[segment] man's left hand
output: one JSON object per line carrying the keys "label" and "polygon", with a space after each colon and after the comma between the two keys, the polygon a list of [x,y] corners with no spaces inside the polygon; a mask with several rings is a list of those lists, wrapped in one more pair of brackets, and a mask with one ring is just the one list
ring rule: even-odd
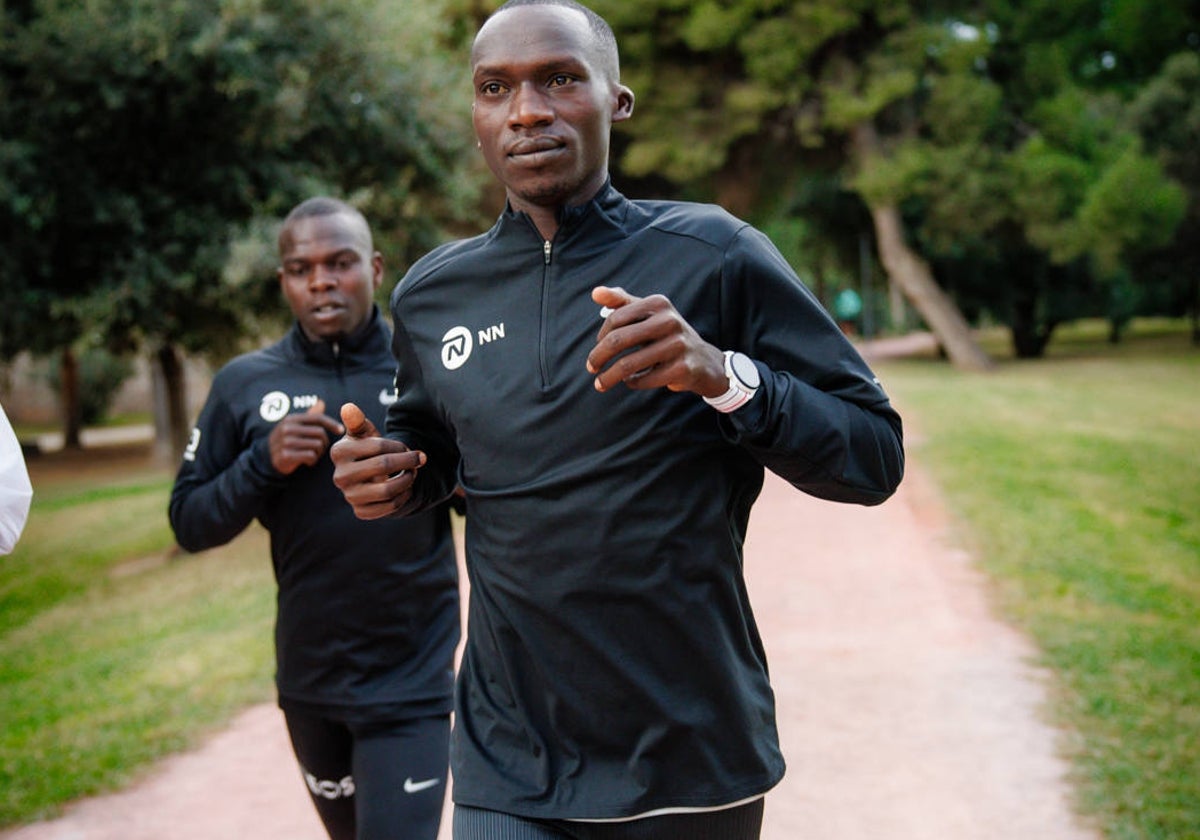
{"label": "man's left hand", "polygon": [[597,286],[592,293],[592,299],[609,312],[598,334],[596,347],[588,354],[587,370],[595,376],[594,385],[598,391],[606,392],[620,383],[637,390],[665,387],[674,391],[693,391],[703,396],[716,397],[728,389],[723,351],[703,340],[667,298],[658,294],[639,299],[617,287]]}

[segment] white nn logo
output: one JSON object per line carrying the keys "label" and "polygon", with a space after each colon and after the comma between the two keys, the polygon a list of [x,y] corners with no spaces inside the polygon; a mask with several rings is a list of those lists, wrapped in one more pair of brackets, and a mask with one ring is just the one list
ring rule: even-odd
{"label": "white nn logo", "polygon": [[288,414],[291,406],[290,400],[287,394],[281,391],[272,391],[263,396],[260,407],[260,416],[268,422],[276,422]]}
{"label": "white nn logo", "polygon": [[441,354],[441,359],[445,368],[449,370],[455,370],[461,367],[470,356],[473,346],[471,331],[465,327],[459,326],[451,328],[442,338],[443,344]]}

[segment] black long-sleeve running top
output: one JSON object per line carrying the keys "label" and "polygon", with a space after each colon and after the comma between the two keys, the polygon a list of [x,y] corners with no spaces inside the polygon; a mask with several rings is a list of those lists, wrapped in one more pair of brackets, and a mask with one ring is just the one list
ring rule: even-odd
{"label": "black long-sleeve running top", "polygon": [[[413,508],[435,502],[459,481],[467,495],[468,638],[458,684],[452,756],[456,802],[538,817],[581,819],[626,818],[668,809],[721,807],[765,792],[784,774],[765,656],[742,575],[742,544],[766,466],[812,496],[867,505],[884,501],[898,485],[904,465],[900,419],[867,365],[764,235],[716,207],[682,203],[628,201],[609,185],[593,200],[562,215],[554,241],[544,242],[527,215],[508,211],[482,236],[443,246],[415,264],[392,295],[399,399],[388,411],[388,433],[428,453],[418,477]],[[749,405],[722,416],[695,394],[662,390],[597,392],[584,364],[602,322],[590,290],[602,283],[642,296],[663,292],[703,338],[722,349],[746,352],[758,365],[764,383]]]}
{"label": "black long-sleeve running top", "polygon": [[275,632],[279,703],[368,719],[443,713],[451,709],[453,653],[459,637],[457,571],[448,514],[444,505],[407,519],[372,522],[359,521],[332,481],[332,465],[327,452],[317,464],[282,476],[271,465],[267,435],[288,412],[307,411],[319,398],[334,417],[344,401],[355,401],[375,423],[382,425],[386,406],[394,400],[395,363],[388,346],[390,332],[378,311],[362,329],[338,343],[310,342],[296,325],[275,345],[234,359],[217,373],[180,467],[170,501],[170,520],[180,545],[193,552],[228,542],[256,519],[270,532],[271,554],[279,592]]}

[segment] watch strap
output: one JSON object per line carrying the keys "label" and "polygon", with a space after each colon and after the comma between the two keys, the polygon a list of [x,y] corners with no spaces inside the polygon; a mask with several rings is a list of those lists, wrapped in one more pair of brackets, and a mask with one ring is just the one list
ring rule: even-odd
{"label": "watch strap", "polygon": [[709,406],[722,413],[729,413],[741,407],[751,400],[757,394],[757,389],[749,389],[737,379],[732,369],[731,362],[733,351],[725,351],[724,369],[730,386],[726,392],[716,397],[702,397]]}

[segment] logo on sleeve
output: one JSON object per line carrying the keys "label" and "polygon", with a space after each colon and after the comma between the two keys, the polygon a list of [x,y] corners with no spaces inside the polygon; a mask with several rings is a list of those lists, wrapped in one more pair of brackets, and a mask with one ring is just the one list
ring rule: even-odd
{"label": "logo on sleeve", "polygon": [[277,422],[289,413],[292,404],[287,394],[281,391],[272,391],[263,396],[260,406],[260,415],[266,422]]}
{"label": "logo on sleeve", "polygon": [[183,459],[187,461],[194,461],[200,445],[201,437],[201,431],[198,426],[192,428],[188,443],[183,454]]}
{"label": "logo on sleeve", "polygon": [[450,328],[443,337],[441,356],[442,363],[447,370],[455,370],[461,367],[470,357],[473,347],[473,342],[471,332],[468,328],[461,326]]}

